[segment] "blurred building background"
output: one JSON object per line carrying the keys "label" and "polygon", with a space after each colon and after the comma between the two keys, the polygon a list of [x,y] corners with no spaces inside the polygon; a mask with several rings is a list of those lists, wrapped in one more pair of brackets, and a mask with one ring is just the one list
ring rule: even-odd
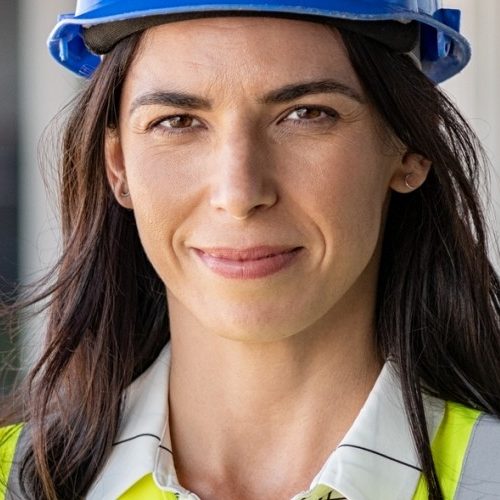
{"label": "blurred building background", "polygon": [[[477,133],[484,145],[491,164],[490,193],[484,193],[483,198],[490,224],[490,233],[500,239],[500,32],[498,28],[500,21],[500,0],[443,0],[444,6],[458,8],[462,11],[462,31],[472,44],[472,59],[469,65],[456,77],[445,83],[443,87],[456,102]],[[500,250],[492,248],[492,259],[500,272]]]}
{"label": "blurred building background", "polygon": [[[53,0],[46,2],[35,0],[2,0],[0,7],[0,92],[3,97],[0,106],[0,277],[0,292],[7,293],[13,289],[9,284],[16,281],[31,282],[43,273],[57,257],[59,240],[56,215],[56,201],[45,188],[39,165],[39,157],[46,163],[55,158],[55,153],[50,148],[50,139],[39,149],[40,137],[57,112],[69,101],[80,84],[78,79],[51,60],[46,49],[45,41],[59,13],[70,12],[74,9],[75,0]],[[473,62],[459,75],[444,85],[445,90],[454,98],[484,142],[492,164],[491,193],[484,196],[493,233],[500,234],[500,60],[500,0],[444,0],[445,6],[456,7],[463,10],[463,32],[473,45]],[[8,342],[0,324],[0,353],[8,349]],[[500,258],[497,252],[493,257],[500,270]],[[40,330],[34,322],[32,331]]]}
{"label": "blurred building background", "polygon": [[[61,107],[71,99],[80,84],[77,78],[60,68],[50,58],[46,49],[46,39],[59,13],[73,11],[74,5],[73,0],[52,0],[48,2],[33,0],[1,0],[0,9],[0,93],[3,97],[0,106],[0,293],[4,296],[12,293],[14,282],[31,282],[39,277],[56,259],[59,240],[56,217],[56,200],[46,191],[38,160],[41,155],[48,160],[56,158],[48,146],[39,149],[39,141],[45,129]],[[12,354],[12,343],[5,333],[5,325],[0,324],[0,368],[18,363]],[[17,347],[25,346],[24,352],[16,350],[20,357],[31,351],[28,343],[16,338]],[[4,370],[0,385],[0,391],[9,384],[11,377]],[[34,333],[40,330],[40,320],[31,323],[30,328]]]}

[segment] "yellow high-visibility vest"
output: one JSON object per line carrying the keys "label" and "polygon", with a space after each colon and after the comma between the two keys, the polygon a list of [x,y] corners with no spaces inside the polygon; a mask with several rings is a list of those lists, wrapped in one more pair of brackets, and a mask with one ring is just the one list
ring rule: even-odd
{"label": "yellow high-visibility vest", "polygon": [[[500,498],[500,421],[481,412],[456,403],[447,402],[442,420],[431,446],[438,477],[445,500],[457,500],[475,498],[480,494],[482,498]],[[6,490],[18,440],[21,432],[22,425],[0,428],[0,500],[6,500]],[[175,493],[164,491],[156,486],[152,474],[148,474],[138,481],[119,498],[123,500],[179,500],[179,496]],[[335,497],[328,494],[334,490],[325,485],[320,485],[309,493],[306,500],[318,500]],[[428,496],[425,480],[421,477],[412,500],[427,500]],[[488,477],[491,481],[483,481],[482,477]],[[485,448],[491,451],[485,453]]]}

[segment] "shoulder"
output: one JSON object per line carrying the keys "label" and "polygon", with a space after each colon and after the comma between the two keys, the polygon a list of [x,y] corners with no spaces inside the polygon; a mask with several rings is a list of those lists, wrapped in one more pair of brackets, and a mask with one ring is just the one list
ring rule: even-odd
{"label": "shoulder", "polygon": [[23,424],[14,424],[4,427],[0,427],[0,457],[4,458],[3,457],[10,453],[13,453],[20,435],[23,428]]}
{"label": "shoulder", "polygon": [[22,424],[17,424],[4,427],[0,427],[0,499],[3,499],[5,494],[8,481],[14,458],[17,445],[23,426]]}
{"label": "shoulder", "polygon": [[[433,458],[439,482],[445,498],[452,498],[456,500],[469,500],[473,498],[500,498],[500,419],[496,417],[467,406],[453,402],[440,400],[444,405],[444,410],[441,421],[433,438],[431,446]],[[412,500],[422,500],[428,498],[426,481],[421,477],[414,496]]]}
{"label": "shoulder", "polygon": [[15,424],[7,426],[3,427],[0,427],[0,465],[7,461],[11,462],[15,452],[16,446],[23,428],[23,424]]}
{"label": "shoulder", "polygon": [[[444,417],[432,446],[437,469],[441,469],[442,475],[447,476],[452,471],[456,471],[456,500],[462,500],[477,495],[487,498],[491,495],[499,495],[500,491],[500,419],[492,415],[455,403],[447,402]],[[446,469],[442,466],[446,464]]]}
{"label": "shoulder", "polygon": [[[494,416],[483,413],[480,413],[470,434],[462,472],[462,484],[468,486],[467,491],[476,491],[486,494],[500,495],[500,419]],[[491,485],[489,490],[487,484]]]}

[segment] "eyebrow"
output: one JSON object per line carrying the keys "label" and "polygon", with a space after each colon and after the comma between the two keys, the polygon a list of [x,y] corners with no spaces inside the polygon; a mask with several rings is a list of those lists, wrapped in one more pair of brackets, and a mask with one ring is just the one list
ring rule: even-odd
{"label": "eyebrow", "polygon": [[[262,104],[276,104],[289,102],[309,94],[318,94],[322,93],[333,94],[340,94],[364,104],[365,99],[357,92],[347,85],[338,81],[331,79],[324,80],[290,84],[271,91],[257,100]],[[199,109],[210,110],[212,106],[211,101],[196,95],[178,91],[151,91],[137,97],[132,103],[130,110],[130,116],[138,108],[142,106],[155,105],[169,106],[187,109]]]}
{"label": "eyebrow", "polygon": [[210,101],[192,94],[175,91],[170,92],[166,91],[152,91],[139,96],[132,102],[129,114],[132,115],[136,109],[142,106],[155,105],[171,106],[180,108],[191,109],[210,109],[211,105]]}
{"label": "eyebrow", "polygon": [[263,96],[259,101],[265,104],[282,103],[291,101],[309,94],[314,94],[327,93],[331,94],[339,93],[344,95],[361,103],[365,103],[365,99],[356,91],[347,85],[338,81],[331,79],[315,81],[288,85],[272,91]]}

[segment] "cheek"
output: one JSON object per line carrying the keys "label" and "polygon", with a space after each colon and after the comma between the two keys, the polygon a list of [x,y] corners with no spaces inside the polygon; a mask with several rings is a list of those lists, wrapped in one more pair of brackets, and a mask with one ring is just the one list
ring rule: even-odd
{"label": "cheek", "polygon": [[349,291],[369,289],[373,286],[375,263],[383,219],[383,209],[389,188],[389,173],[391,166],[390,162],[372,153],[371,149],[364,150],[360,147],[339,147],[322,155],[317,154],[316,163],[315,175],[309,177],[309,189],[304,190],[301,203],[307,210],[316,234],[315,241],[323,240],[316,253],[318,266],[319,286],[321,294],[314,303],[326,312],[331,305],[342,301],[342,297],[352,297]]}
{"label": "cheek", "polygon": [[201,172],[194,162],[183,153],[182,157],[177,153],[167,153],[159,148],[145,148],[141,150],[137,148],[133,154],[125,154],[128,185],[140,238],[145,251],[152,264],[165,282],[167,278],[166,273],[171,269],[175,269],[171,262],[175,257],[175,252],[170,251],[175,243],[176,235],[196,206],[201,196],[200,178]]}
{"label": "cheek", "polygon": [[176,150],[172,148],[168,149],[159,145],[149,145],[140,143],[136,147],[132,142],[129,148],[124,150],[125,166],[131,195],[135,196],[134,205],[146,202],[148,197],[155,203],[159,200],[164,200],[169,204],[183,199],[184,195],[196,182],[200,178],[202,165],[199,159],[200,155],[195,155],[192,151],[184,149]]}
{"label": "cheek", "polygon": [[365,141],[338,137],[330,144],[310,149],[306,154],[297,150],[295,154],[296,161],[301,167],[294,184],[301,187],[299,192],[301,205],[309,210],[310,215],[332,247],[345,246],[355,253],[359,245],[373,247],[377,240],[381,223],[383,207],[389,188],[390,174],[393,160],[380,154],[371,145],[369,139]]}

